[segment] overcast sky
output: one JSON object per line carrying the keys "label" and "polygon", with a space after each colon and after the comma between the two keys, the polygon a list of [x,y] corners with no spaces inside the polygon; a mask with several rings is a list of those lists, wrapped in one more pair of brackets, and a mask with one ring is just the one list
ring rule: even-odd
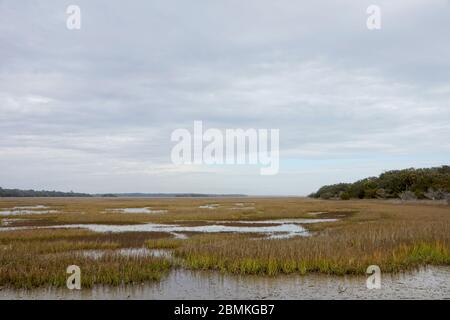
{"label": "overcast sky", "polygon": [[[116,1],[108,0],[34,1],[0,0],[0,186],[6,188],[26,188],[89,192],[193,192],[306,195],[324,184],[351,181],[392,169],[435,166],[450,163],[450,0],[354,0],[350,1],[250,0],[149,0]],[[170,133],[177,128],[193,129],[193,120],[201,120],[207,128],[280,128],[280,173],[273,176],[260,176],[259,166],[178,166],[171,163],[170,152],[175,143],[170,141]],[[67,30],[66,7],[76,3],[81,9],[81,30]],[[366,8],[372,4],[379,5],[382,11],[381,30],[368,30]]]}

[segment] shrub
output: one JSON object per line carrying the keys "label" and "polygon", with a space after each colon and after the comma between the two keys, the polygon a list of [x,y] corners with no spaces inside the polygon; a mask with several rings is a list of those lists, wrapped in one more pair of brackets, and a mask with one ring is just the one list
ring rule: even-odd
{"label": "shrub", "polygon": [[405,191],[400,193],[399,194],[399,198],[403,200],[404,201],[412,200],[416,200],[417,198],[416,194],[413,192],[409,191]]}
{"label": "shrub", "polygon": [[379,198],[384,199],[388,197],[388,195],[385,189],[381,188],[380,188],[376,190],[376,197]]}
{"label": "shrub", "polygon": [[[415,193],[415,197],[422,199],[426,198],[434,200],[441,200],[446,199],[444,195],[450,192],[450,166],[419,169],[410,168],[410,169],[388,171],[383,173],[377,177],[371,177],[359,180],[353,183],[341,183],[322,186],[317,192],[310,195],[310,197],[327,199],[339,197],[341,192],[348,192],[351,198],[398,198],[402,192],[409,191]],[[411,194],[405,196],[410,198]]]}
{"label": "shrub", "polygon": [[332,194],[327,192],[328,193],[324,193],[320,195],[320,198],[325,199],[326,199],[326,200],[331,198],[333,196]]}
{"label": "shrub", "polygon": [[350,200],[350,194],[347,192],[341,192],[340,195],[340,199],[343,200]]}
{"label": "shrub", "polygon": [[427,192],[424,193],[424,195],[427,199],[434,200],[443,200],[447,198],[448,193],[441,189],[435,190],[433,188],[429,188]]}

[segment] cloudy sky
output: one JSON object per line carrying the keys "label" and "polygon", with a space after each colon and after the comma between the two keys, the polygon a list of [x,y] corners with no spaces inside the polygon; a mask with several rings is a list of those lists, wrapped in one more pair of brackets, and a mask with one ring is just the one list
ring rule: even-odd
{"label": "cloudy sky", "polygon": [[[450,162],[450,0],[322,0],[309,2],[296,0],[135,0],[131,1],[105,0],[50,0],[34,1],[0,0],[0,186],[6,188],[27,188],[88,192],[193,192],[306,195],[324,184],[346,182],[398,168],[436,166]],[[171,132],[179,127],[192,130],[194,120],[202,120],[206,128],[280,128],[280,172],[273,176],[261,176],[258,165],[197,166],[175,165],[171,162]],[[381,30],[368,30],[366,8],[372,4],[378,5],[382,10]],[[66,8],[73,3],[81,8],[81,30],[68,30]]]}

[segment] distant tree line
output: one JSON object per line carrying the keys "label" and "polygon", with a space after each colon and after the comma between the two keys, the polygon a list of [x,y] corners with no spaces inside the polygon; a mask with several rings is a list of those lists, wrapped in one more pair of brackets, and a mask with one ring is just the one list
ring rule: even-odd
{"label": "distant tree line", "polygon": [[176,197],[184,197],[188,198],[203,197],[245,197],[248,195],[240,194],[211,194],[189,193],[115,193],[113,194],[97,194],[94,196],[113,197],[144,197],[153,198]]}
{"label": "distant tree line", "polygon": [[98,194],[76,193],[72,191],[71,192],[49,191],[42,190],[42,191],[31,190],[9,189],[4,189],[0,187],[0,197],[156,197],[154,198],[163,197],[244,197],[247,195],[239,194],[208,194],[186,193],[114,193]]}
{"label": "distant tree line", "polygon": [[310,197],[326,199],[339,198],[343,200],[354,199],[381,199],[400,198],[404,200],[422,199],[439,200],[446,200],[450,203],[450,166],[416,169],[412,168],[401,170],[386,171],[377,177],[371,177],[360,180],[353,183],[342,183],[323,186],[316,192],[311,194]]}
{"label": "distant tree line", "polygon": [[81,193],[70,192],[50,191],[41,190],[43,191],[30,190],[10,189],[4,189],[0,187],[0,197],[91,197],[91,194]]}

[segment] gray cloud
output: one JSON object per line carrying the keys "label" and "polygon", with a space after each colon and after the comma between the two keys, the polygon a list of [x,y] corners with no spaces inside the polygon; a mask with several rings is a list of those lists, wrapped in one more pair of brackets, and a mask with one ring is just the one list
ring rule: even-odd
{"label": "gray cloud", "polygon": [[[317,1],[308,4],[293,0],[211,1],[75,1],[22,1],[2,0],[0,4],[0,165],[0,185],[6,187],[68,189],[93,192],[145,191],[152,192],[242,192],[262,194],[306,194],[324,183],[353,180],[391,168],[437,165],[448,161],[450,128],[450,3],[444,0],[375,1],[382,9],[382,30],[369,32],[366,27],[366,9],[373,1]],[[281,173],[274,177],[260,177],[258,169],[250,167],[176,167],[170,163],[170,132],[179,127],[192,128],[193,120],[203,120],[206,126],[221,128],[279,128],[281,136]],[[79,4],[82,14],[82,29],[70,32],[65,26],[65,9],[70,4]]]}

